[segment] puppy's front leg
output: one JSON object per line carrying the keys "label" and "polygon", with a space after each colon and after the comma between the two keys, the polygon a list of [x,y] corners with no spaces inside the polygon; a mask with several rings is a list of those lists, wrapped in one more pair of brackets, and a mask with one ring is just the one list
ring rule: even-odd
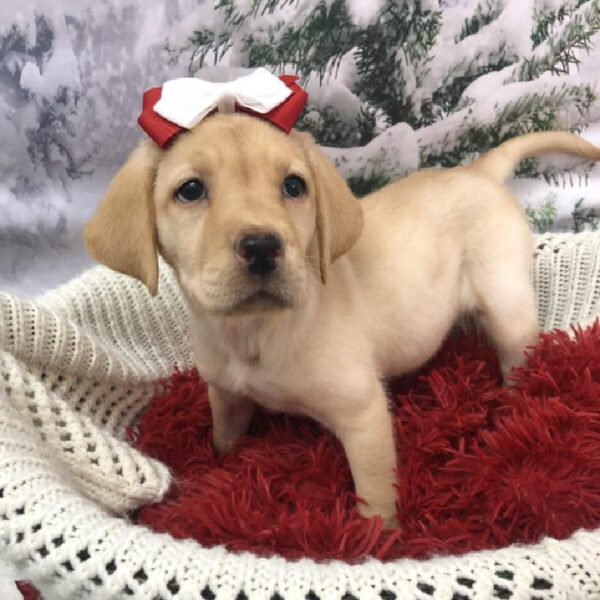
{"label": "puppy's front leg", "polygon": [[227,454],[231,452],[236,441],[246,434],[254,411],[254,404],[250,399],[230,393],[210,384],[209,389],[209,401],[211,409],[213,425],[213,445],[218,454]]}
{"label": "puppy's front leg", "polygon": [[353,478],[357,495],[369,504],[359,504],[358,511],[364,517],[382,516],[386,527],[397,527],[396,508],[396,491],[395,487],[397,463],[391,414],[388,409],[388,402],[381,384],[377,382],[365,408],[342,416],[336,427],[336,432],[345,449]]}

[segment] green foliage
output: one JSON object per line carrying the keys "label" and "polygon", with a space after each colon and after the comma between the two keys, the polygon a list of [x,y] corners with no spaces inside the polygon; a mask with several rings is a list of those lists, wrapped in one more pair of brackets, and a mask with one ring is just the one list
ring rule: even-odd
{"label": "green foliage", "polygon": [[588,228],[594,231],[597,230],[600,221],[600,217],[594,208],[587,208],[583,206],[584,199],[580,198],[575,204],[572,214],[573,224],[572,229],[574,233],[578,233]]}
{"label": "green foliage", "polygon": [[339,147],[352,147],[360,144],[360,132],[358,131],[356,122],[350,123],[342,121],[337,111],[331,107],[327,106],[320,110],[305,110],[298,121],[297,129],[301,131],[305,131],[311,134],[317,143],[321,145]]}
{"label": "green foliage", "polygon": [[458,65],[453,66],[445,79],[448,83],[434,92],[431,101],[423,110],[425,118],[422,120],[427,124],[440,120],[445,116],[453,112],[458,105],[464,91],[471,83],[483,75],[495,71],[499,70],[513,63],[508,53],[501,47],[497,61],[494,65],[479,65],[476,56],[466,60],[470,63],[466,71],[469,74],[453,77],[453,70],[458,68]]}
{"label": "green foliage", "polygon": [[421,115],[413,108],[412,88],[413,84],[409,78],[416,76],[418,86],[420,73],[425,73],[426,59],[435,42],[441,23],[441,11],[422,10],[420,2],[402,3],[392,0],[387,0],[378,20],[361,32],[355,52],[358,80],[355,88],[362,91],[368,98],[370,103],[384,112],[390,125],[403,121],[414,127],[422,126]]}
{"label": "green foliage", "polygon": [[484,26],[492,22],[499,16],[502,11],[503,5],[496,0],[485,0],[478,4],[473,15],[468,18],[463,22],[460,33],[455,38],[455,42],[458,43],[467,37],[475,34]]}
{"label": "green foliage", "polygon": [[[563,7],[556,12],[552,11],[542,16],[537,28],[532,34],[532,40],[536,46],[545,41],[548,47],[547,51],[540,55],[534,55],[529,59],[523,60],[513,79],[523,81],[529,81],[546,72],[558,75],[569,73],[569,66],[580,64],[576,51],[591,49],[591,37],[600,30],[600,4],[595,0],[586,3],[580,0],[571,8]],[[558,24],[562,26],[559,32],[553,32]],[[583,12],[575,14],[578,8],[582,8]]]}
{"label": "green foliage", "polygon": [[329,4],[323,1],[319,3],[313,12],[309,14],[305,21],[296,26],[292,25],[284,31],[277,46],[277,51],[279,58],[279,66],[288,63],[294,64],[295,68],[305,78],[311,73],[316,73],[322,82],[325,75],[336,71],[343,56],[353,48],[357,42],[358,32],[352,23],[348,14],[345,0],[335,0]]}
{"label": "green foliage", "polygon": [[571,7],[568,2],[557,10],[547,8],[542,12],[536,15],[536,22],[531,33],[531,39],[535,48],[548,38],[557,25],[562,24],[564,20],[571,16],[579,7],[585,4],[589,0],[576,0]]}
{"label": "green foliage", "polygon": [[205,65],[208,54],[213,54],[213,63],[217,64],[232,46],[231,32],[242,25],[245,20],[245,16],[241,13],[237,11],[234,0],[217,0],[215,3],[215,10],[221,13],[225,26],[223,30],[212,30],[205,27],[195,31],[189,39],[190,45],[195,48],[190,63],[188,71],[192,76],[197,69]]}
{"label": "green foliage", "polygon": [[[273,31],[267,31],[265,40],[257,39],[252,34],[243,40],[243,50],[247,57],[247,67],[258,67],[266,65],[278,64],[280,59],[278,54]],[[279,24],[283,28],[283,23]]]}
{"label": "green foliage", "polygon": [[[538,163],[538,168],[534,169],[533,174],[529,177],[541,177],[548,183],[564,187],[568,186],[572,187],[576,185],[583,186],[588,184],[589,175],[594,163],[590,162],[582,162],[577,168],[577,170],[570,169],[568,170],[558,170],[549,166],[541,167]],[[519,176],[523,175],[520,171]]]}
{"label": "green foliage", "polygon": [[376,120],[376,109],[372,108],[368,103],[364,103],[357,117],[357,127],[359,139],[357,145],[361,146],[365,145],[374,138],[379,131]]}
{"label": "green foliage", "polygon": [[[426,167],[431,166],[443,166],[450,167],[461,164],[483,150],[491,148],[512,137],[535,131],[547,131],[560,129],[559,114],[565,106],[574,107],[582,114],[588,113],[595,98],[594,90],[589,86],[565,86],[549,93],[534,93],[524,95],[500,109],[495,120],[483,125],[471,116],[471,109],[467,109],[464,119],[459,128],[460,132],[451,147],[444,147],[434,153],[425,145],[420,148],[421,165]],[[517,172],[518,176],[534,177],[539,175],[538,171],[539,161],[535,159],[528,159],[522,162]]]}
{"label": "green foliage", "polygon": [[351,176],[347,178],[347,182],[354,195],[360,198],[381,188],[392,181],[390,175],[380,170],[375,169],[367,175],[355,176]]}
{"label": "green foliage", "polygon": [[299,118],[296,128],[301,131],[305,131],[311,134],[319,145],[338,147],[348,147],[363,146],[375,137],[377,129],[376,118],[376,110],[364,104],[361,108],[357,119],[351,122],[342,120],[337,110],[329,105],[318,110],[314,108],[305,109]]}
{"label": "green foliage", "polygon": [[276,70],[287,64],[293,64],[296,71],[304,80],[312,73],[316,73],[322,81],[325,74],[334,72],[343,56],[356,44],[358,32],[350,20],[345,0],[322,1],[302,20],[291,22],[280,21],[253,31],[249,26],[257,16],[272,13],[288,5],[298,4],[293,0],[255,0],[245,13],[237,12],[235,0],[218,0],[215,4],[215,9],[223,23],[222,30],[217,34],[207,28],[199,28],[190,39],[191,44],[198,49],[190,65],[189,71],[192,76],[197,69],[203,66],[209,53],[214,53],[215,57],[221,57],[232,45],[232,40],[238,37],[244,59],[244,67],[269,66]]}
{"label": "green foliage", "polygon": [[531,225],[535,232],[540,233],[544,233],[552,230],[555,224],[557,213],[555,202],[557,197],[553,194],[549,194],[545,202],[537,209],[527,206],[525,210],[526,214]]}

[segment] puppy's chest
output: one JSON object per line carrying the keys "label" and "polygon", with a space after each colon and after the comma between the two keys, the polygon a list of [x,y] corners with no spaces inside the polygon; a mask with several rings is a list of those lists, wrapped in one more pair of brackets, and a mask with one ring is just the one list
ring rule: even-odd
{"label": "puppy's chest", "polygon": [[248,363],[240,361],[235,357],[227,357],[219,373],[220,384],[229,391],[248,396],[264,406],[276,410],[283,410],[284,404],[290,404],[290,400],[293,394],[286,384],[279,380],[272,371],[262,366],[259,361]]}
{"label": "puppy's chest", "polygon": [[266,408],[279,411],[308,414],[308,410],[301,398],[302,393],[293,383],[296,378],[293,372],[303,368],[301,364],[294,364],[284,347],[277,352],[257,336],[239,336],[232,339],[223,339],[199,345],[195,348],[195,356],[199,372],[206,381],[226,391],[250,397]]}

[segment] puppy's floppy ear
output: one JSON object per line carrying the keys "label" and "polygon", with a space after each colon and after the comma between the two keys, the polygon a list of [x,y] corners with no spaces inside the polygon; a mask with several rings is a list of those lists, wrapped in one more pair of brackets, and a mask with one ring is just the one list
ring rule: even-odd
{"label": "puppy's floppy ear", "polygon": [[309,134],[295,132],[295,136],[302,144],[310,165],[316,188],[315,192],[316,200],[316,222],[321,280],[326,283],[327,271],[330,264],[353,247],[359,238],[363,227],[363,213],[359,201],[352,193],[345,181],[339,174],[333,165],[318,149]]}
{"label": "puppy's floppy ear", "polygon": [[132,153],[126,162],[116,174],[93,216],[85,227],[84,236],[86,250],[97,261],[119,272],[133,277],[143,282],[152,295],[156,295],[158,284],[158,258],[153,198],[154,177],[160,150],[150,142],[142,142]]}

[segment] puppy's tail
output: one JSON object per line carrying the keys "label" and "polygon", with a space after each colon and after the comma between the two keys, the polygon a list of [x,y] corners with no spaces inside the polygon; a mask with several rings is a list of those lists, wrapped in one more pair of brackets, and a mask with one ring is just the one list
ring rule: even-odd
{"label": "puppy's tail", "polygon": [[559,152],[577,156],[589,160],[600,161],[600,149],[582,138],[567,132],[537,132],[515,137],[494,148],[471,163],[470,167],[485,174],[499,183],[503,183],[512,173],[519,162],[528,157],[550,153]]}

